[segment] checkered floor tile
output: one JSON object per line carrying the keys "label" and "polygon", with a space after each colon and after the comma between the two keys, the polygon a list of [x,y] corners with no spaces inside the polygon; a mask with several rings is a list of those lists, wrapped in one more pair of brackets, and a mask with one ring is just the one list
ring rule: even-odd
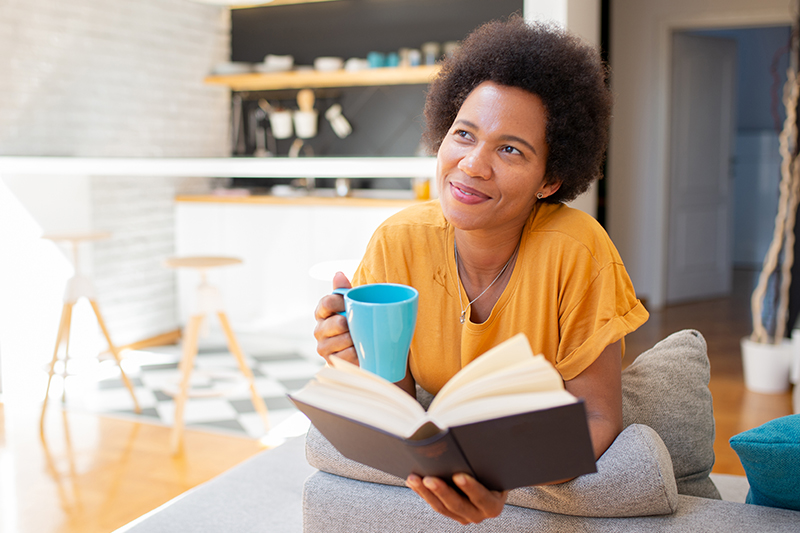
{"label": "checkered floor tile", "polygon": [[[178,364],[180,357],[180,346],[168,346],[126,353],[123,366],[132,383],[142,412],[138,415],[134,412],[130,395],[120,378],[119,371],[113,361],[102,361],[93,372],[87,372],[79,379],[78,375],[67,378],[67,408],[129,418],[140,417],[148,421],[173,425],[175,405],[173,396],[178,390],[180,379]],[[248,382],[239,371],[235,360],[223,343],[210,343],[199,349],[191,381],[191,393],[185,409],[184,419],[187,428],[211,430],[260,438],[265,437],[266,429],[252,403]],[[318,356],[303,355],[290,347],[279,348],[273,347],[244,348],[248,364],[253,373],[257,392],[263,399],[269,411],[270,430],[276,428],[289,419],[302,417],[285,395],[302,387],[324,363]],[[60,391],[55,387],[50,394],[60,398]]]}

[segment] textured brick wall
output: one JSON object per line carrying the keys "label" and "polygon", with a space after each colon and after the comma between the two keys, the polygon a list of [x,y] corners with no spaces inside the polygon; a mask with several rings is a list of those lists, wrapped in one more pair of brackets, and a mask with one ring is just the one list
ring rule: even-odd
{"label": "textured brick wall", "polygon": [[[230,21],[227,9],[181,0],[0,0],[0,155],[110,157],[191,157],[229,155],[228,128],[229,93],[224,89],[206,86],[201,81],[214,64],[229,57]],[[109,326],[118,344],[143,338],[176,328],[174,274],[164,269],[161,261],[174,251],[173,197],[176,192],[207,187],[207,180],[188,179],[93,176],[89,187],[92,227],[114,232],[114,239],[95,244],[92,269]],[[44,230],[71,230],[67,227]]]}
{"label": "textured brick wall", "polygon": [[134,177],[93,178],[91,182],[91,202],[93,209],[93,226],[113,233],[112,239],[95,243],[93,253],[93,277],[105,318],[116,342],[122,344],[150,337],[178,327],[175,272],[165,268],[162,261],[175,253],[174,197],[176,193],[203,192],[207,189],[207,179],[182,179],[134,176]]}

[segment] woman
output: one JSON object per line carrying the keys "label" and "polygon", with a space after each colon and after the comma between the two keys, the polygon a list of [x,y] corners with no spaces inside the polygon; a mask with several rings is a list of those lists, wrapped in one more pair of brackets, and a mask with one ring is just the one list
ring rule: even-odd
{"label": "woman", "polygon": [[[645,322],[649,316],[637,298],[617,251],[602,228],[589,216],[562,204],[582,194],[600,174],[612,106],[603,66],[595,50],[559,29],[545,25],[529,25],[517,16],[507,22],[490,22],[473,32],[431,85],[426,104],[426,139],[437,154],[437,183],[439,200],[411,207],[390,218],[376,232],[354,277],[354,285],[390,281],[412,285],[420,291],[418,321],[410,352],[408,376],[397,384],[412,395],[417,384],[434,395],[462,366],[519,331],[527,334],[534,352],[544,354],[562,375],[567,390],[585,401],[596,459],[602,454],[622,430],[620,379],[623,337]],[[501,513],[507,493],[489,491],[470,476],[458,473],[453,479],[461,494],[437,478],[410,476],[406,483],[437,511],[466,525]],[[326,359],[333,354],[358,363],[344,317],[334,314],[343,309],[342,296],[324,296],[316,309],[318,352]],[[334,277],[334,287],[350,286],[341,272]]]}

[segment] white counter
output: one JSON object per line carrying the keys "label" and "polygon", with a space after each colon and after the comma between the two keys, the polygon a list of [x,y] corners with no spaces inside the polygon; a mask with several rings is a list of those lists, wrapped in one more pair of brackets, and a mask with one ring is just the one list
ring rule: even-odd
{"label": "white counter", "polygon": [[[339,269],[351,275],[363,254],[374,230],[389,216],[417,202],[411,199],[301,198],[252,197],[234,198],[203,196],[181,196],[176,201],[176,254],[181,255],[229,255],[243,259],[243,264],[228,268],[211,270],[208,278],[222,289],[224,301],[234,329],[244,333],[278,332],[285,337],[310,337],[314,325],[313,312],[319,298],[330,292],[332,275]],[[182,270],[178,274],[179,315],[183,324],[194,306],[194,292],[200,276],[195,272]]]}

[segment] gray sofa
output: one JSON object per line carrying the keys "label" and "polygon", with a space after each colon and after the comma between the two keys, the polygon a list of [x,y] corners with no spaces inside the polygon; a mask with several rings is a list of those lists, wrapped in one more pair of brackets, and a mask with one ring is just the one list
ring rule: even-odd
{"label": "gray sofa", "polygon": [[[215,533],[298,533],[304,531],[339,531],[344,532],[381,531],[460,531],[461,526],[440,517],[431,511],[408,489],[353,480],[317,471],[306,462],[305,439],[299,436],[272,450],[265,451],[118,530],[117,533],[185,533],[192,532]],[[465,529],[472,531],[608,531],[647,531],[728,532],[733,531],[798,532],[800,513],[733,502],[678,495],[676,512],[669,515],[633,518],[590,518],[569,516],[508,505],[499,519]],[[737,476],[716,476],[711,474],[724,497],[743,502],[747,487],[746,478]],[[403,521],[393,521],[399,516]]]}
{"label": "gray sofa", "polygon": [[[266,451],[118,531],[132,533],[200,531],[275,532],[428,532],[621,531],[729,531],[800,532],[800,512],[745,504],[746,477],[709,475],[713,464],[714,421],[708,385],[709,372],[705,342],[698,332],[684,331],[672,335],[638,358],[623,374],[625,430],[598,461],[598,472],[555,486],[522,488],[511,492],[502,515],[478,525],[463,526],[432,511],[402,480],[345,458],[312,428],[305,439],[299,437],[273,450]],[[423,392],[418,395],[423,405],[428,399]]]}

